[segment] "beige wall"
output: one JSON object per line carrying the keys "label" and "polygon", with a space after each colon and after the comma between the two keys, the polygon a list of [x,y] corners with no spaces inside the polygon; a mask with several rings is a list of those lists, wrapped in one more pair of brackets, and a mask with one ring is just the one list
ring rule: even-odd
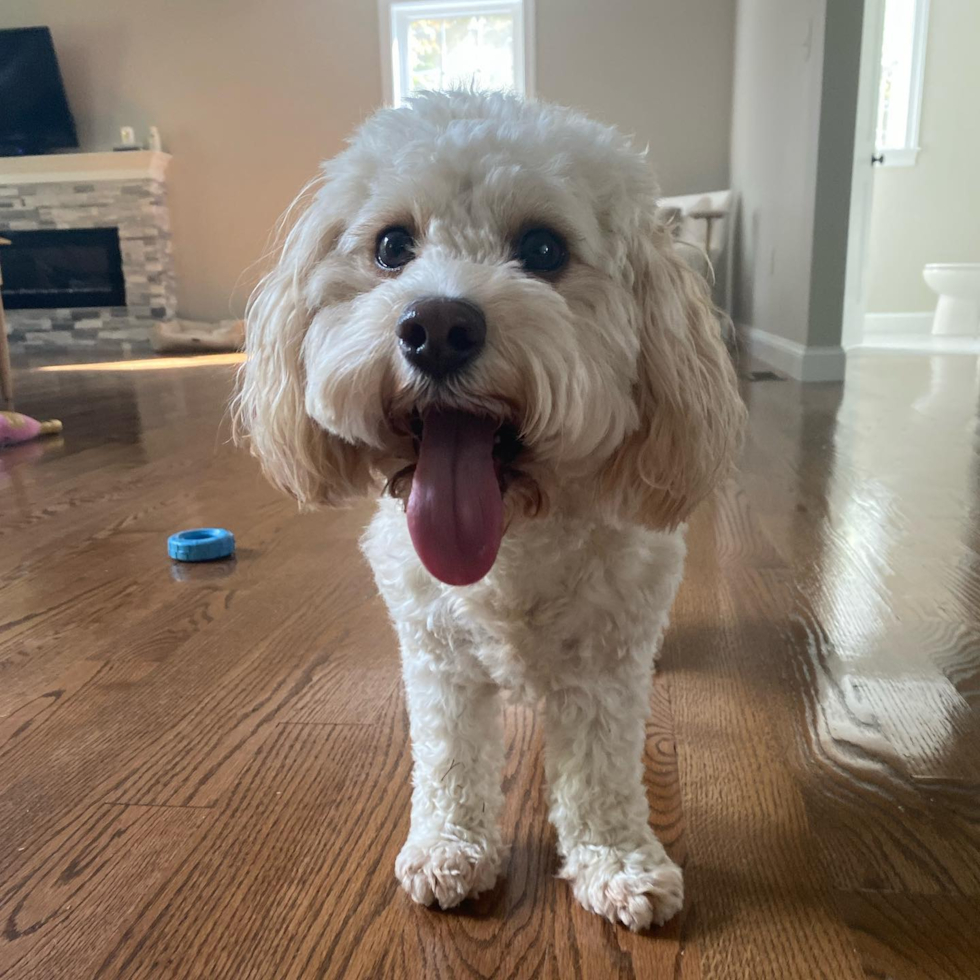
{"label": "beige wall", "polygon": [[796,345],[836,349],[840,343],[843,318],[844,277],[863,6],[858,0],[738,0],[737,10],[731,146],[731,182],[740,200],[736,229],[734,283],[734,318],[740,326],[756,329]]}
{"label": "beige wall", "polygon": [[171,203],[180,316],[217,320],[241,310],[244,290],[235,285],[263,253],[271,227],[297,190],[314,174],[318,160],[339,150],[342,138],[381,97],[376,5],[368,0],[281,0],[81,0],[5,0],[0,7],[0,26],[43,24],[51,27],[83,149],[105,149],[118,141],[118,126],[129,123],[144,137],[149,124],[159,125],[165,148],[174,155],[170,173]]}
{"label": "beige wall", "polygon": [[980,58],[976,49],[980,33],[980,2],[976,0],[931,0],[920,136],[921,151],[915,166],[876,169],[868,262],[868,313],[927,312],[935,308],[936,297],[922,281],[922,267],[929,262],[980,262],[980,183],[977,161],[980,157],[980,127],[975,97],[980,90]]}
{"label": "beige wall", "polygon": [[650,143],[650,156],[665,194],[682,194],[727,188],[735,0],[537,0],[537,93],[543,98],[580,108]]}
{"label": "beige wall", "polygon": [[[276,218],[323,159],[341,148],[344,136],[382,100],[376,0],[2,0],[0,27],[42,24],[51,26],[84,150],[111,147],[122,124],[133,124],[142,138],[150,124],[157,124],[173,159],[170,184],[180,315],[212,320],[239,313]],[[540,96],[578,106],[651,142],[651,154],[667,194],[712,189],[727,183],[733,8],[730,0],[537,0],[537,83]]]}
{"label": "beige wall", "polygon": [[740,325],[757,328],[801,344],[807,344],[809,297],[821,80],[822,21],[820,0],[738,0],[731,142],[732,184],[740,196],[734,283],[734,318]]}

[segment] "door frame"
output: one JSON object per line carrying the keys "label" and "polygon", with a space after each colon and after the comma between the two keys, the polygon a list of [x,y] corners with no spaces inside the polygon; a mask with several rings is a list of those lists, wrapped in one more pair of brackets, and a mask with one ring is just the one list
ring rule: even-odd
{"label": "door frame", "polygon": [[872,157],[875,151],[874,138],[880,77],[880,62],[884,23],[885,0],[864,0],[857,108],[855,119],[854,159],[852,173],[848,229],[843,318],[841,344],[846,349],[860,345],[863,339],[867,297],[866,286],[871,213],[874,186]]}

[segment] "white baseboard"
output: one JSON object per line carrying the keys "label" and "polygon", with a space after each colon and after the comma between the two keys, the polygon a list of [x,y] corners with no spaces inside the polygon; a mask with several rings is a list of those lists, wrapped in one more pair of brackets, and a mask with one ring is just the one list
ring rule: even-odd
{"label": "white baseboard", "polygon": [[980,338],[964,336],[937,336],[930,333],[922,336],[904,334],[872,336],[866,337],[862,343],[848,349],[855,351],[888,351],[925,354],[961,354],[976,355],[980,354]]}
{"label": "white baseboard", "polygon": [[890,337],[903,336],[917,336],[924,337],[931,333],[933,317],[933,312],[918,312],[914,313],[869,313],[864,316],[864,339],[886,336]]}
{"label": "white baseboard", "polygon": [[795,379],[804,382],[840,381],[845,378],[846,354],[840,345],[810,347],[757,328],[738,325],[737,329],[750,354]]}
{"label": "white baseboard", "polygon": [[973,354],[980,353],[980,338],[967,336],[945,336],[932,334],[933,312],[911,313],[865,314],[864,332],[860,343],[853,346],[861,349],[917,352],[922,353],[956,353]]}

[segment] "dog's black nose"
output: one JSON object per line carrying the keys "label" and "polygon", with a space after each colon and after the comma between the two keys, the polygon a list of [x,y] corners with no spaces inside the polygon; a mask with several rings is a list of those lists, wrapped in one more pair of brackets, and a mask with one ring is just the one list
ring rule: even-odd
{"label": "dog's black nose", "polygon": [[416,300],[407,306],[397,321],[396,332],[402,352],[408,362],[422,372],[434,378],[443,378],[458,371],[475,358],[484,346],[486,334],[486,323],[482,310],[466,300],[441,297],[429,297]]}

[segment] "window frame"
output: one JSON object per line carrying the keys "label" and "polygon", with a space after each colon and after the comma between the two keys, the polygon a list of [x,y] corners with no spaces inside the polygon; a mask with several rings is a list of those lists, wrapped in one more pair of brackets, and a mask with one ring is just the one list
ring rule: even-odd
{"label": "window frame", "polygon": [[[909,102],[906,123],[906,138],[903,146],[893,147],[875,146],[876,155],[883,157],[881,165],[888,167],[907,167],[915,165],[921,148],[919,143],[928,33],[930,0],[914,0],[915,7],[910,75]],[[876,119],[880,106],[880,91],[876,103]],[[878,55],[881,59],[882,34]],[[884,16],[882,16],[882,33],[884,30]],[[884,11],[886,0],[882,0]]]}
{"label": "window frame", "polygon": [[515,91],[521,98],[533,98],[535,93],[534,52],[534,0],[378,0],[383,90],[384,101],[388,105],[399,105],[404,103],[408,69],[402,62],[402,54],[407,44],[407,23],[421,14],[434,18],[470,14],[510,12],[514,13],[514,51]]}

